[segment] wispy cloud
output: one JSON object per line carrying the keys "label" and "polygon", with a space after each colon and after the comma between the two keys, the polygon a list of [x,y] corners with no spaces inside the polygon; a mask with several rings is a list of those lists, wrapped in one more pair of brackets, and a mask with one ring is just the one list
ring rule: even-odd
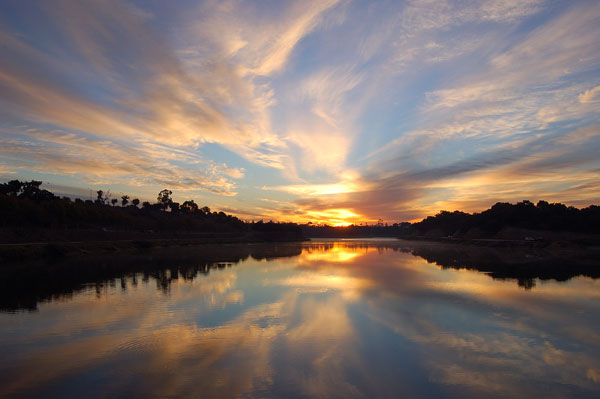
{"label": "wispy cloud", "polygon": [[[140,145],[134,149],[126,145],[107,140],[103,141],[60,131],[47,131],[36,129],[29,129],[25,134],[19,131],[19,135],[4,134],[0,139],[3,149],[3,157],[16,169],[34,170],[44,173],[51,171],[52,173],[79,176],[85,181],[96,184],[123,183],[135,186],[142,186],[148,184],[171,187],[180,191],[203,190],[222,195],[230,196],[236,194],[234,180],[243,177],[243,170],[228,168],[226,164],[221,164],[195,156],[151,145]],[[177,166],[171,162],[176,162],[187,166]]]}
{"label": "wispy cloud", "polygon": [[[200,191],[225,196],[219,205],[255,216],[301,221],[308,219],[389,220],[415,219],[443,208],[481,209],[496,200],[547,199],[582,204],[597,200],[600,190],[596,174],[600,167],[592,155],[598,146],[600,36],[598,3],[583,1],[561,3],[538,0],[426,1],[391,2],[309,1],[255,2],[240,0],[204,1],[187,8],[145,4],[135,6],[124,0],[78,2],[61,0],[29,9],[16,2],[3,4],[0,19],[0,102],[1,128],[0,172],[52,173],[86,182],[117,182],[134,187],[151,186]],[[256,193],[280,202],[260,202]]]}
{"label": "wispy cloud", "polygon": [[[83,177],[84,181],[117,183],[167,185],[178,190],[203,190],[223,195],[236,195],[235,181],[244,178],[243,169],[227,167],[226,162],[201,157],[201,143],[218,143],[258,164],[283,170],[294,163],[286,149],[289,144],[271,130],[268,111],[273,102],[273,92],[268,83],[255,80],[280,71],[285,65],[293,49],[302,38],[316,28],[323,13],[337,2],[323,2],[282,4],[278,20],[261,14],[256,5],[233,2],[206,3],[184,18],[181,31],[185,40],[170,38],[153,28],[158,16],[122,1],[78,3],[65,0],[44,6],[33,16],[45,20],[37,29],[59,36],[56,43],[47,43],[5,30],[0,31],[0,40],[3,44],[0,66],[1,102],[7,122],[14,119],[18,124],[4,130],[2,156],[12,169],[42,171]],[[255,28],[257,21],[247,19],[246,10],[261,20],[261,31]]]}
{"label": "wispy cloud", "polygon": [[[451,81],[451,87],[428,92],[420,113],[421,128],[407,132],[370,154],[370,174],[392,188],[413,187],[421,189],[416,206],[429,212],[456,205],[464,205],[466,198],[478,198],[475,209],[482,207],[482,202],[546,197],[567,202],[589,203],[594,200],[592,192],[598,194],[597,177],[593,174],[599,165],[591,154],[595,151],[600,135],[596,126],[584,127],[597,121],[597,106],[593,103],[595,84],[590,88],[590,72],[597,67],[598,59],[588,57],[599,50],[595,37],[599,32],[596,23],[600,10],[595,4],[585,4],[571,9],[534,30],[516,43],[494,44],[489,47],[503,49],[490,53],[482,68],[472,71],[461,79]],[[593,190],[577,194],[568,187],[578,187],[582,180],[597,187]],[[521,184],[519,175],[536,176]],[[380,178],[391,174],[394,178]],[[505,190],[512,183],[512,190]],[[399,169],[404,172],[391,172]]]}

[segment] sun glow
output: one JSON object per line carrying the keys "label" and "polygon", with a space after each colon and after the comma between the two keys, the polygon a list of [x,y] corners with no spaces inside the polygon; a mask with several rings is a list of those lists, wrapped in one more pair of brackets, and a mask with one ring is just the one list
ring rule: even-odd
{"label": "sun glow", "polygon": [[338,208],[340,209],[330,209],[322,211],[310,211],[306,216],[314,220],[316,219],[319,223],[323,223],[334,226],[346,226],[358,223],[362,216],[348,209]]}

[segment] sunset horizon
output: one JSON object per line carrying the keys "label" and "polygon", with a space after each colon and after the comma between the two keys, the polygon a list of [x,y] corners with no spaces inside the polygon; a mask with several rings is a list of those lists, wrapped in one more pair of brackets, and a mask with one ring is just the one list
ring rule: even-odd
{"label": "sunset horizon", "polygon": [[377,398],[600,398],[600,0],[1,0],[0,7],[0,354],[0,398]]}

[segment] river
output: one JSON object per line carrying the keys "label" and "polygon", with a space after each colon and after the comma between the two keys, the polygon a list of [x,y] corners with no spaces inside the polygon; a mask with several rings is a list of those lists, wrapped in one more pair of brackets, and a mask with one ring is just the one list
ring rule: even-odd
{"label": "river", "polygon": [[159,251],[128,255],[115,254],[91,259],[60,261],[41,267],[16,266],[4,273],[5,284],[0,301],[0,397],[89,398],[122,397],[197,398],[433,398],[530,397],[541,394],[545,398],[600,397],[600,280],[586,272],[548,274],[536,254],[516,254],[512,263],[493,257],[507,250],[472,250],[481,254],[470,256],[470,249],[403,242],[399,240],[326,240],[303,243],[232,245],[210,248]]}

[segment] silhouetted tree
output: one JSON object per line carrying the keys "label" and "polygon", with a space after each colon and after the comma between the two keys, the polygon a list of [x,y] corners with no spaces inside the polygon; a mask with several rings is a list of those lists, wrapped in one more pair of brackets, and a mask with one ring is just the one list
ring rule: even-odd
{"label": "silhouetted tree", "polygon": [[167,189],[162,189],[159,193],[157,197],[157,201],[162,207],[165,211],[171,204],[172,200],[170,196],[172,195],[172,191]]}
{"label": "silhouetted tree", "polygon": [[112,198],[114,199],[110,199],[112,200],[110,201],[113,207],[118,203],[118,199],[116,198]]}
{"label": "silhouetted tree", "polygon": [[123,207],[125,207],[129,201],[129,197],[130,198],[128,195],[124,195],[121,197],[122,201],[121,202]]}
{"label": "silhouetted tree", "polygon": [[181,206],[181,211],[185,213],[195,213],[197,212],[199,208],[197,204],[192,200],[186,200]]}
{"label": "silhouetted tree", "polygon": [[[309,223],[304,225],[267,222],[245,223],[233,216],[222,212],[212,212],[208,205],[201,208],[191,199],[180,205],[171,200],[171,190],[162,190],[157,198],[159,202],[155,204],[143,202],[143,209],[125,208],[128,203],[129,195],[120,196],[123,208],[115,206],[118,202],[117,198],[109,201],[111,193],[98,190],[96,200],[72,200],[56,197],[53,193],[42,189],[39,181],[23,182],[13,180],[6,183],[0,183],[0,227],[10,230],[28,231],[29,236],[22,234],[16,240],[30,239],[40,235],[38,229],[65,229],[76,228],[91,231],[109,227],[116,232],[124,230],[143,232],[152,231],[156,232],[181,231],[210,233],[251,232],[262,239],[275,240],[300,237],[299,228],[309,237],[366,237],[385,236],[404,237],[412,235],[470,237],[492,237],[501,229],[508,227],[536,230],[568,231],[587,233],[600,233],[600,207],[593,205],[581,210],[564,204],[540,201],[535,205],[529,201],[522,201],[515,204],[499,203],[480,213],[469,214],[458,211],[442,211],[417,223],[396,223],[389,225],[381,220],[372,225],[334,227]],[[133,199],[132,204],[137,207],[140,203],[140,199]],[[112,202],[113,207],[98,206]],[[171,212],[164,212],[170,206]]]}
{"label": "silhouetted tree", "polygon": [[98,204],[103,204],[105,203],[104,194],[103,190],[97,190],[97,197],[95,202]]}
{"label": "silhouetted tree", "polygon": [[17,180],[12,180],[7,183],[0,184],[0,194],[2,194],[16,196],[20,193],[23,183]]}
{"label": "silhouetted tree", "polygon": [[23,197],[27,197],[29,198],[34,197],[36,193],[40,191],[40,187],[42,183],[41,181],[37,181],[33,180],[31,181],[22,183],[21,194]]}

